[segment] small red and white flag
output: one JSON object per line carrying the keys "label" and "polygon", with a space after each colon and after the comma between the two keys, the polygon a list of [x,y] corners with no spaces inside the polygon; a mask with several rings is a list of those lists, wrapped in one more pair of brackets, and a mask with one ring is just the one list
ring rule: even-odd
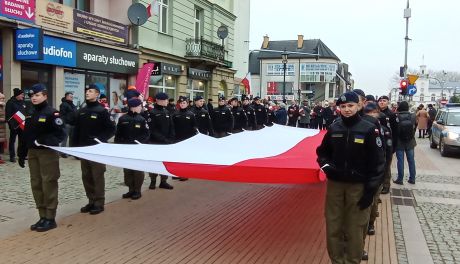
{"label": "small red and white flag", "polygon": [[240,82],[244,85],[246,92],[247,95],[251,93],[251,74],[252,73],[248,72],[244,79]]}
{"label": "small red and white flag", "polygon": [[23,131],[25,127],[25,116],[19,111],[18,111],[11,117],[18,123],[18,127],[20,127]]}
{"label": "small red and white flag", "polygon": [[148,17],[150,17],[154,15],[158,15],[159,11],[159,5],[158,0],[153,0],[147,7]]}

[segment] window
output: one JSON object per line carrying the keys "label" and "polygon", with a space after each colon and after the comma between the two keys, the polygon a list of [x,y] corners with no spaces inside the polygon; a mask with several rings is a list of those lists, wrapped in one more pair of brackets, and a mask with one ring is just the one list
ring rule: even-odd
{"label": "window", "polygon": [[[267,75],[278,76],[283,76],[284,74],[284,65],[281,63],[277,64],[267,64]],[[291,76],[295,75],[295,65],[293,64],[286,64],[286,75],[290,75]]]}
{"label": "window", "polygon": [[171,75],[162,75],[158,76],[152,76],[150,77],[149,86],[149,96],[154,97],[157,93],[162,92],[168,94],[169,98],[175,98],[176,84],[176,77]]}
{"label": "window", "polygon": [[431,96],[431,101],[434,101],[432,102],[436,101],[436,96],[437,95],[433,94]]}
{"label": "window", "polygon": [[159,32],[164,33],[168,33],[168,12],[169,0],[160,0],[158,1],[159,5]]}
{"label": "window", "polygon": [[207,85],[207,81],[205,81],[189,79],[188,82],[188,87],[186,91],[187,95],[187,97],[191,99],[191,100],[198,95],[203,96],[204,99],[205,97],[205,92]]}
{"label": "window", "polygon": [[301,63],[300,66],[300,82],[325,82],[330,83],[335,82],[335,78],[337,69],[337,65],[329,63]]}
{"label": "window", "polygon": [[420,94],[420,102],[424,102],[424,94]]}
{"label": "window", "polygon": [[76,9],[88,12],[90,12],[90,0],[51,0],[51,2],[59,3],[64,5],[69,6]]}
{"label": "window", "polygon": [[234,84],[233,94],[232,94],[233,96],[238,98],[240,101],[242,94],[243,94],[247,93],[245,92],[245,88],[241,86],[238,84]]}
{"label": "window", "polygon": [[[283,93],[283,82],[268,82],[267,85],[267,94],[270,95],[282,95]],[[285,87],[284,94],[287,95],[293,95],[293,89],[294,83],[292,82],[286,82],[285,84],[286,86]]]}
{"label": "window", "polygon": [[327,97],[332,98],[334,97],[334,89],[336,84],[334,83],[329,83],[329,96]]}
{"label": "window", "polygon": [[194,20],[194,33],[195,39],[199,39],[201,38],[201,34],[202,14],[202,10],[195,8],[194,13],[195,13]]}

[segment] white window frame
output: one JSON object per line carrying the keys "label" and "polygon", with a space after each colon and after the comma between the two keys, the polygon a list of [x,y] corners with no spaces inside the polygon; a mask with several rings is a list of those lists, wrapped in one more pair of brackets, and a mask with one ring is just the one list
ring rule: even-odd
{"label": "white window frame", "polygon": [[[161,85],[153,85],[149,84],[149,89],[152,88],[158,89],[162,91],[160,92],[165,92],[166,94],[166,90],[174,90],[174,95],[176,95],[178,78],[174,76],[170,75],[163,75],[162,78]],[[172,78],[174,81],[174,87],[170,86],[166,86],[166,79],[168,78]],[[155,95],[150,95],[153,96]]]}
{"label": "white window frame", "polygon": [[[202,94],[203,98],[206,98],[206,94],[207,90],[208,81],[200,80],[189,79],[186,91],[190,96],[189,96],[190,98],[189,99],[193,100],[196,95],[196,93],[198,93]],[[193,81],[197,81],[202,84],[203,90],[195,89],[194,90]]]}
{"label": "white window frame", "polygon": [[[158,15],[159,19],[158,23],[159,27],[158,30],[159,32],[167,34],[168,33],[169,25],[168,19],[169,17],[169,1],[171,0],[159,0],[158,2],[159,8]],[[164,8],[166,11],[166,18],[167,19],[163,19],[163,12]],[[165,29],[163,32],[163,26],[164,28],[163,22],[163,20],[165,20],[166,26],[165,24]]]}
{"label": "white window frame", "polygon": [[[195,39],[200,39],[202,34],[201,32],[201,28],[202,22],[201,24],[202,12],[204,12],[200,9],[196,7],[195,6],[194,13],[194,33]],[[197,32],[197,27],[198,29],[198,35]]]}
{"label": "white window frame", "polygon": [[335,83],[335,80],[337,68],[337,64],[329,63],[300,63],[300,78],[301,82],[313,82],[324,83],[322,82],[331,83]]}

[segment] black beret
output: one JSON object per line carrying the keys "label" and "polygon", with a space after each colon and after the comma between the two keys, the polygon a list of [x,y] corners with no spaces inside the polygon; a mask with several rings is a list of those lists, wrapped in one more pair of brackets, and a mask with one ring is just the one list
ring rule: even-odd
{"label": "black beret", "polygon": [[158,93],[155,95],[155,99],[160,100],[166,100],[170,97],[165,93],[162,92]]}
{"label": "black beret", "polygon": [[366,96],[363,90],[359,89],[356,89],[352,90],[353,92],[360,96],[365,97]]}
{"label": "black beret", "polygon": [[369,113],[369,112],[377,110],[378,108],[377,104],[375,102],[371,102],[369,103],[364,107],[364,111],[365,113]]}
{"label": "black beret", "polygon": [[43,84],[40,83],[38,84],[33,85],[29,91],[29,95],[31,95],[35,94],[39,92],[46,91],[46,86]]}
{"label": "black beret", "polygon": [[128,100],[128,107],[133,108],[131,107],[136,107],[142,104],[142,101],[140,99],[136,98],[132,98]]}
{"label": "black beret", "polygon": [[126,92],[126,96],[127,100],[131,99],[132,98],[136,98],[140,96],[140,94],[137,90],[131,89]]}
{"label": "black beret", "polygon": [[184,102],[188,102],[188,98],[183,96],[179,96],[177,103],[178,101],[178,103],[186,101]]}
{"label": "black beret", "polygon": [[89,84],[87,89],[94,89],[98,91],[100,94],[100,89],[97,85],[93,84]]}
{"label": "black beret", "polygon": [[197,95],[194,99],[194,101],[198,101],[199,100],[204,99],[203,96]]}
{"label": "black beret", "polygon": [[357,95],[354,91],[350,91],[345,93],[340,96],[339,97],[336,103],[338,105],[345,103],[350,102],[358,103],[359,101],[358,93]]}
{"label": "black beret", "polygon": [[229,102],[230,103],[234,101],[238,101],[238,98],[236,97],[234,97],[230,99]]}
{"label": "black beret", "polygon": [[381,96],[380,96],[378,100],[379,101],[383,99],[385,99],[389,101],[389,97],[385,95]]}
{"label": "black beret", "polygon": [[226,100],[226,97],[224,96],[219,96],[219,101],[224,100]]}
{"label": "black beret", "polygon": [[254,101],[259,100],[261,99],[259,98],[261,97],[257,96],[253,98]]}
{"label": "black beret", "polygon": [[374,101],[375,103],[375,97],[372,95],[367,95],[365,97],[367,102],[368,101]]}

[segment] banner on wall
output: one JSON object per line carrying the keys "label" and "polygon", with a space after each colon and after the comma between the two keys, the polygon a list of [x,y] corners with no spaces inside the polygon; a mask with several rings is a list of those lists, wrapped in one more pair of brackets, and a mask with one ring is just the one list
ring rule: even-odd
{"label": "banner on wall", "polygon": [[0,16],[4,16],[12,19],[21,20],[30,23],[34,23],[35,19],[35,0],[2,0],[0,3]]}
{"label": "banner on wall", "polygon": [[86,75],[77,73],[65,72],[64,75],[64,91],[73,93],[74,97],[73,99],[73,103],[78,107],[85,102],[85,96],[84,92],[85,88],[85,76]]}

